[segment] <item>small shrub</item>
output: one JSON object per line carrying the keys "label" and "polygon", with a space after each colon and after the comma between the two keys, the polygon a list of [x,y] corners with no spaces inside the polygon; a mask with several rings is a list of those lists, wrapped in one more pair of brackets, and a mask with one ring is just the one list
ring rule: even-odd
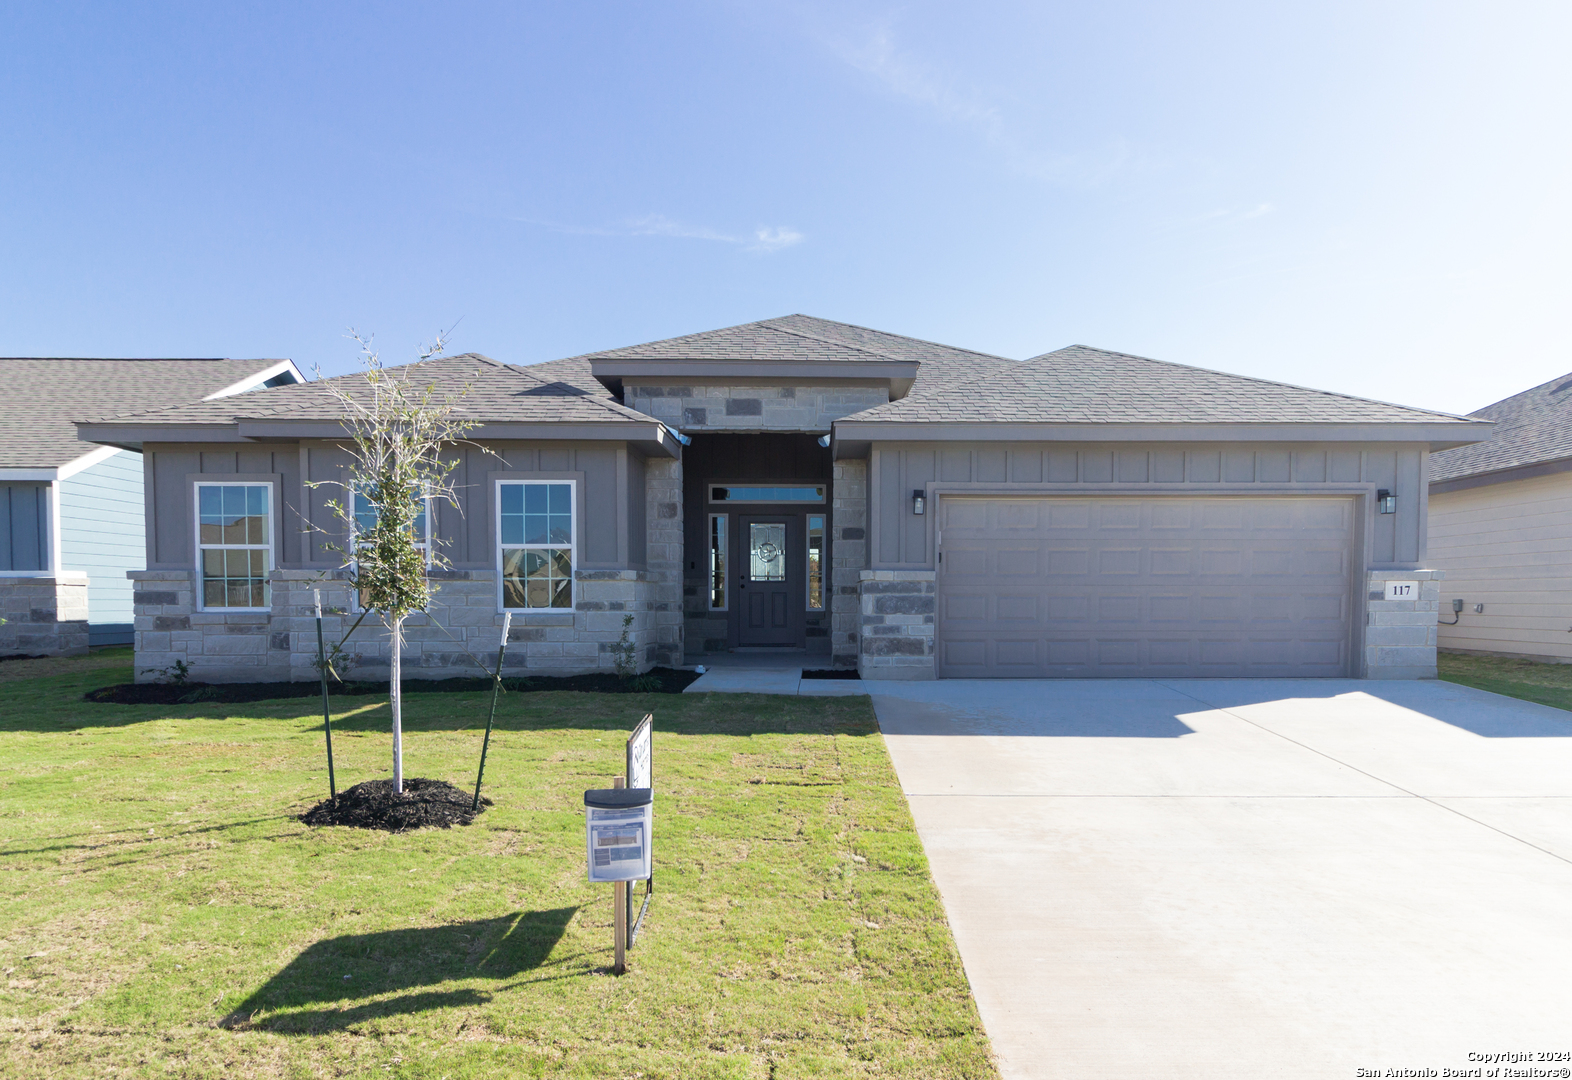
{"label": "small shrub", "polygon": [[182,660],[177,659],[173,664],[162,668],[150,668],[142,669],[142,674],[152,674],[158,676],[161,681],[177,686],[185,686],[191,678],[191,668]]}

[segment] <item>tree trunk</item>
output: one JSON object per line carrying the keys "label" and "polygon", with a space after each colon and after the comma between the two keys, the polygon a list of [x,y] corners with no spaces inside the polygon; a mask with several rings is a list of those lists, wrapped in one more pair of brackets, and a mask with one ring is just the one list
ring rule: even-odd
{"label": "tree trunk", "polygon": [[395,793],[403,793],[402,739],[401,720],[401,679],[402,617],[394,620],[391,630],[391,653],[390,698],[392,721],[393,751],[392,771],[393,775],[393,789]]}

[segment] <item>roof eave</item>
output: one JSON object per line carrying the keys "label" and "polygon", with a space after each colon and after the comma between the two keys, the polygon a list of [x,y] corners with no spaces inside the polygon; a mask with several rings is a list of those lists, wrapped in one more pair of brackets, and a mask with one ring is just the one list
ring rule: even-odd
{"label": "roof eave", "polygon": [[[80,439],[139,451],[145,443],[242,443],[315,439],[346,439],[351,434],[342,422],[327,420],[242,419],[236,422],[204,424],[129,424],[96,422],[76,424]],[[468,432],[466,438],[482,440],[626,442],[647,456],[678,457],[677,442],[663,424],[656,420],[616,420],[589,423],[557,422],[483,422]]]}
{"label": "roof eave", "polygon": [[1572,471],[1572,456],[1548,460],[1518,464],[1507,467],[1490,469],[1431,481],[1429,488],[1431,495],[1528,479]]}
{"label": "roof eave", "polygon": [[1435,450],[1487,441],[1493,422],[1312,423],[1042,423],[922,421],[874,421],[849,418],[834,422],[837,457],[860,457],[872,442],[951,442],[964,441],[987,442],[1385,442],[1422,443]]}
{"label": "roof eave", "polygon": [[916,361],[879,360],[859,361],[810,361],[605,358],[590,360],[592,375],[615,394],[624,378],[669,378],[698,380],[712,383],[729,379],[784,379],[811,383],[818,380],[876,379],[889,381],[892,401],[905,396],[916,377],[920,364]]}

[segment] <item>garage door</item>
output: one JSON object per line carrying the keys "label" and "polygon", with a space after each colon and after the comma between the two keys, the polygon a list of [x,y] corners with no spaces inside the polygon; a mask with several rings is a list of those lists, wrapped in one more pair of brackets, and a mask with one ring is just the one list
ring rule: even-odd
{"label": "garage door", "polygon": [[940,550],[937,633],[938,673],[941,677],[1334,677],[1350,675],[1355,517],[1352,499],[1309,497],[943,497],[939,508]]}

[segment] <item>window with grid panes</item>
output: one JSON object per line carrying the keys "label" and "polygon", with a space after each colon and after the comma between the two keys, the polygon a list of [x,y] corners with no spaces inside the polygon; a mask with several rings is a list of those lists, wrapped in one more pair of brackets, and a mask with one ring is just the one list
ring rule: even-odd
{"label": "window with grid panes", "polygon": [[503,609],[573,609],[573,564],[576,533],[574,487],[571,481],[520,482],[498,481],[499,554],[501,577],[501,601]]}
{"label": "window with grid panes", "polygon": [[271,504],[272,485],[264,483],[229,484],[201,483],[196,484],[198,561],[201,584],[201,602],[203,609],[265,609],[271,606],[267,576],[273,567]]}

